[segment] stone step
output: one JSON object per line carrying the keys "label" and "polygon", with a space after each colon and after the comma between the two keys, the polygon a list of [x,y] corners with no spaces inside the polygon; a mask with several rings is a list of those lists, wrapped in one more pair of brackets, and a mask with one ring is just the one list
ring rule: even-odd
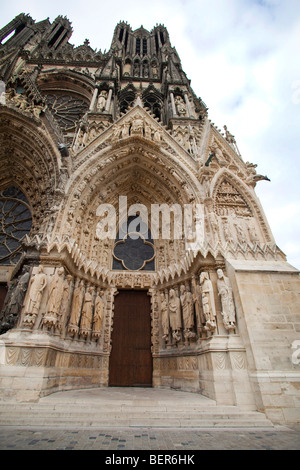
{"label": "stone step", "polygon": [[190,414],[181,410],[180,412],[162,413],[161,411],[148,413],[145,409],[143,412],[120,413],[113,410],[109,411],[99,410],[95,412],[86,408],[86,410],[56,410],[44,408],[34,409],[26,409],[0,410],[0,425],[23,426],[69,426],[76,427],[85,426],[116,427],[120,426],[173,427],[213,427],[217,426],[222,427],[272,427],[272,423],[266,419],[264,414],[256,412],[228,412],[222,413],[215,410],[210,412],[202,410],[196,413]]}
{"label": "stone step", "polygon": [[[64,416],[74,416],[74,412],[78,416],[82,415],[101,416],[121,416],[125,415],[134,416],[138,416],[149,415],[149,409],[145,408],[140,408],[140,409],[133,407],[117,408],[113,407],[109,408],[100,408],[94,409],[88,406],[75,407],[43,406],[44,407],[36,406],[29,406],[29,407],[22,405],[10,407],[6,405],[3,409],[0,404],[0,416],[11,415],[26,415],[30,414],[35,415],[46,415],[50,413],[53,415]],[[241,410],[237,408],[216,407],[210,410],[196,409],[192,410],[183,408],[179,409],[166,409],[168,408],[151,409],[151,416],[153,417],[170,416],[174,415],[181,416],[188,416],[192,418],[202,416],[216,416],[219,418],[227,418],[231,416],[239,418],[244,416],[247,417],[252,417],[256,419],[265,419],[265,415],[263,413]]]}
{"label": "stone step", "polygon": [[218,427],[273,428],[273,424],[268,420],[264,414],[254,411],[243,410],[236,406],[217,405],[214,401],[198,394],[188,393],[169,393],[165,391],[130,391],[103,390],[97,391],[83,391],[61,392],[42,398],[37,403],[0,402],[0,426],[19,426],[33,427],[46,426],[74,428],[79,427],[145,427],[168,428],[175,427],[197,428]]}
{"label": "stone step", "polygon": [[94,428],[146,427],[161,428],[238,428],[273,429],[274,427],[270,422],[261,422],[245,420],[189,420],[180,420],[175,418],[164,420],[138,419],[140,420],[124,419],[114,421],[110,420],[101,420],[97,421],[85,419],[80,420],[50,419],[48,416],[45,420],[41,418],[33,420],[25,419],[21,419],[16,422],[9,419],[1,420],[1,426],[24,427],[46,427],[75,428],[89,427]]}

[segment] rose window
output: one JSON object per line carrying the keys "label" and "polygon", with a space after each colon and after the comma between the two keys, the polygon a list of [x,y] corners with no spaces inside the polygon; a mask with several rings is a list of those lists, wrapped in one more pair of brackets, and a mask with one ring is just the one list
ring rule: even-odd
{"label": "rose window", "polygon": [[24,194],[18,188],[10,187],[0,193],[0,265],[16,264],[22,254],[22,242],[26,234],[30,232],[32,224],[32,218],[29,204]]}
{"label": "rose window", "polygon": [[47,95],[47,103],[53,115],[63,130],[68,130],[74,128],[76,122],[85,114],[88,109],[88,104],[82,100],[73,97],[68,95]]}

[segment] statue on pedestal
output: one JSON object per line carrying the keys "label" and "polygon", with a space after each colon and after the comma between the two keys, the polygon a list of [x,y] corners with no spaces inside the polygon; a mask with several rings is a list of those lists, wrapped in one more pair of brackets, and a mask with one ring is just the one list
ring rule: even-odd
{"label": "statue on pedestal", "polygon": [[15,326],[22,308],[24,299],[26,293],[29,280],[30,276],[29,271],[29,267],[25,266],[22,274],[19,278],[14,280],[10,282],[10,285],[1,314],[0,334],[4,333]]}
{"label": "statue on pedestal", "polygon": [[92,323],[92,338],[96,340],[100,338],[102,330],[102,327],[104,315],[104,301],[103,299],[104,295],[104,291],[102,290],[98,290],[96,295],[95,304],[94,315]]}
{"label": "statue on pedestal", "polygon": [[47,305],[47,309],[46,313],[43,318],[43,323],[47,328],[56,327],[58,324],[60,317],[60,307],[63,295],[63,292],[65,288],[64,279],[64,268],[60,266],[56,271],[52,278],[50,285],[48,302]]}
{"label": "statue on pedestal", "polygon": [[107,92],[106,90],[102,90],[99,95],[99,96],[97,104],[97,112],[101,112],[105,111],[106,104],[107,100]]}
{"label": "statue on pedestal", "polygon": [[27,301],[24,308],[24,318],[23,322],[25,326],[33,327],[35,323],[37,316],[38,315],[43,293],[45,288],[47,284],[47,277],[44,272],[44,268],[40,264],[37,274],[33,275],[30,281],[28,289],[29,292]]}
{"label": "statue on pedestal", "polygon": [[165,296],[164,292],[160,292],[160,299],[161,299],[160,303],[161,315],[162,328],[164,341],[168,341],[170,325],[169,320],[168,303]]}
{"label": "statue on pedestal", "polygon": [[89,286],[87,289],[84,297],[84,301],[82,309],[80,327],[80,335],[85,337],[86,339],[87,337],[91,331],[91,327],[93,308],[93,287]]}
{"label": "statue on pedestal", "polygon": [[170,324],[172,331],[172,335],[176,342],[180,341],[181,337],[180,335],[180,331],[182,327],[182,324],[180,312],[180,299],[177,297],[174,289],[170,289],[169,294],[169,314]]}
{"label": "statue on pedestal", "polygon": [[184,335],[186,339],[189,338],[195,337],[195,333],[192,331],[194,327],[194,306],[193,297],[190,291],[187,291],[185,286],[181,284],[180,289],[180,300],[182,308],[183,319],[184,329]]}
{"label": "statue on pedestal", "polygon": [[222,309],[222,314],[223,318],[224,326],[228,331],[234,330],[236,326],[235,323],[236,319],[235,318],[235,310],[232,291],[231,285],[228,277],[223,274],[222,268],[217,270],[218,279],[217,283],[218,291],[221,299]]}
{"label": "statue on pedestal", "polygon": [[202,297],[202,303],[203,311],[205,318],[206,322],[204,328],[204,329],[214,331],[216,327],[216,322],[215,320],[216,316],[216,312],[214,298],[213,288],[212,283],[207,272],[202,272],[200,276],[201,293]]}
{"label": "statue on pedestal", "polygon": [[74,334],[78,333],[79,329],[78,325],[79,323],[81,313],[82,305],[84,294],[84,281],[82,280],[77,279],[77,280],[74,291],[72,304],[71,313],[70,319],[68,327],[68,332],[74,335]]}

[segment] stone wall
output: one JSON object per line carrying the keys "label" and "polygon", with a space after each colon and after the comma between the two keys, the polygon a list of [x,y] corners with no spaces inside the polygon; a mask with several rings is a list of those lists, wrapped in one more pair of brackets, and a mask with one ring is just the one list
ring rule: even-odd
{"label": "stone wall", "polygon": [[298,271],[286,263],[278,262],[271,262],[257,263],[246,261],[230,261],[226,264],[233,285],[237,312],[238,327],[246,349],[249,368],[249,373],[258,409],[266,412],[267,416],[274,422],[289,423],[300,421],[300,364],[293,360],[296,352],[293,348],[300,339],[300,279]]}
{"label": "stone wall", "polygon": [[26,332],[18,330],[13,330],[1,336],[0,347],[0,400],[16,399],[18,401],[36,401],[40,398],[57,391],[104,386],[108,385],[108,355],[82,345],[71,345],[70,342],[58,340],[42,332]]}

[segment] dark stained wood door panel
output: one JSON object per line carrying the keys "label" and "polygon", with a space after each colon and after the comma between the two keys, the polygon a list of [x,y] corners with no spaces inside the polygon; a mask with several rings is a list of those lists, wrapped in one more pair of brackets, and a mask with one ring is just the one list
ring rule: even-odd
{"label": "dark stained wood door panel", "polygon": [[109,375],[109,386],[136,386],[147,387],[152,386],[152,366],[151,343],[151,332],[150,299],[146,291],[135,291],[120,291],[115,298],[114,318],[112,336],[112,349],[110,358]]}

